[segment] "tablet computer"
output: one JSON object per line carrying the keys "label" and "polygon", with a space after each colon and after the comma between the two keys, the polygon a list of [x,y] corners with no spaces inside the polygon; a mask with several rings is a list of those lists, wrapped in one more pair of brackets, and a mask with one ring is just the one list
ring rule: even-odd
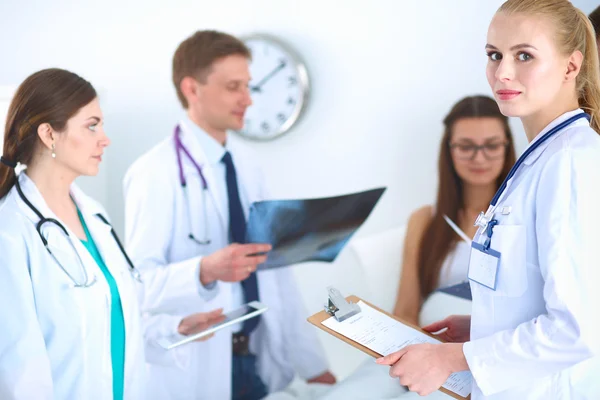
{"label": "tablet computer", "polygon": [[163,337],[158,339],[157,342],[162,348],[169,350],[187,343],[200,339],[228,326],[230,326],[248,319],[253,318],[267,311],[268,307],[257,301],[248,303],[237,309],[224,314],[224,320],[204,330],[187,336],[179,334],[175,334]]}

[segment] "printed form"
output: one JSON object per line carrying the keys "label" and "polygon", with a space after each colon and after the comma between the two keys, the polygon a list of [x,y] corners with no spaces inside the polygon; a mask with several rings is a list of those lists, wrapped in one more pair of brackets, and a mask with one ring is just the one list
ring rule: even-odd
{"label": "printed form", "polygon": [[[361,309],[360,313],[340,323],[333,317],[322,322],[323,325],[379,354],[386,355],[399,350],[408,345],[423,343],[439,343],[439,341],[413,328],[406,325],[371,307],[362,301],[357,302]],[[472,375],[468,370],[457,373],[451,374],[446,382],[442,387],[455,393],[465,398],[470,394],[472,386]]]}

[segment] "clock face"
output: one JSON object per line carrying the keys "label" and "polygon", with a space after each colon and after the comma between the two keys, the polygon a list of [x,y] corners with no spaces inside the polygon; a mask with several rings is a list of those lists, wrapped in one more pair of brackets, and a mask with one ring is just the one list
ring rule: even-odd
{"label": "clock face", "polygon": [[299,118],[306,104],[308,92],[308,77],[305,68],[295,55],[282,44],[272,38],[261,36],[253,36],[243,40],[252,53],[252,60],[250,65],[251,81],[249,85],[253,104],[247,109],[244,122],[244,128],[237,133],[250,139],[265,140],[272,139],[281,135],[290,129]]}

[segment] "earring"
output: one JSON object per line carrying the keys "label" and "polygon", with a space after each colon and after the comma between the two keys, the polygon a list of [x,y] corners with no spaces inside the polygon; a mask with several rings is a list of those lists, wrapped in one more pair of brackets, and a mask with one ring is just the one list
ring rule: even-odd
{"label": "earring", "polygon": [[51,147],[52,151],[52,155],[51,153],[52,158],[56,158],[55,149],[55,144],[53,143]]}

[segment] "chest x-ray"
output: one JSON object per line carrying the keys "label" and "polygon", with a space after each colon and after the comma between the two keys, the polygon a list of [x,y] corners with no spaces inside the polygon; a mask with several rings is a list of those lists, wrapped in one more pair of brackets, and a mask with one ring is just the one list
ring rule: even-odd
{"label": "chest x-ray", "polygon": [[377,188],[371,190],[339,196],[323,198],[290,200],[276,200],[256,202],[251,205],[247,230],[247,243],[269,243],[273,246],[265,263],[257,269],[270,269],[310,261],[332,262],[344,247],[351,237],[369,216],[384,192],[386,188]]}

